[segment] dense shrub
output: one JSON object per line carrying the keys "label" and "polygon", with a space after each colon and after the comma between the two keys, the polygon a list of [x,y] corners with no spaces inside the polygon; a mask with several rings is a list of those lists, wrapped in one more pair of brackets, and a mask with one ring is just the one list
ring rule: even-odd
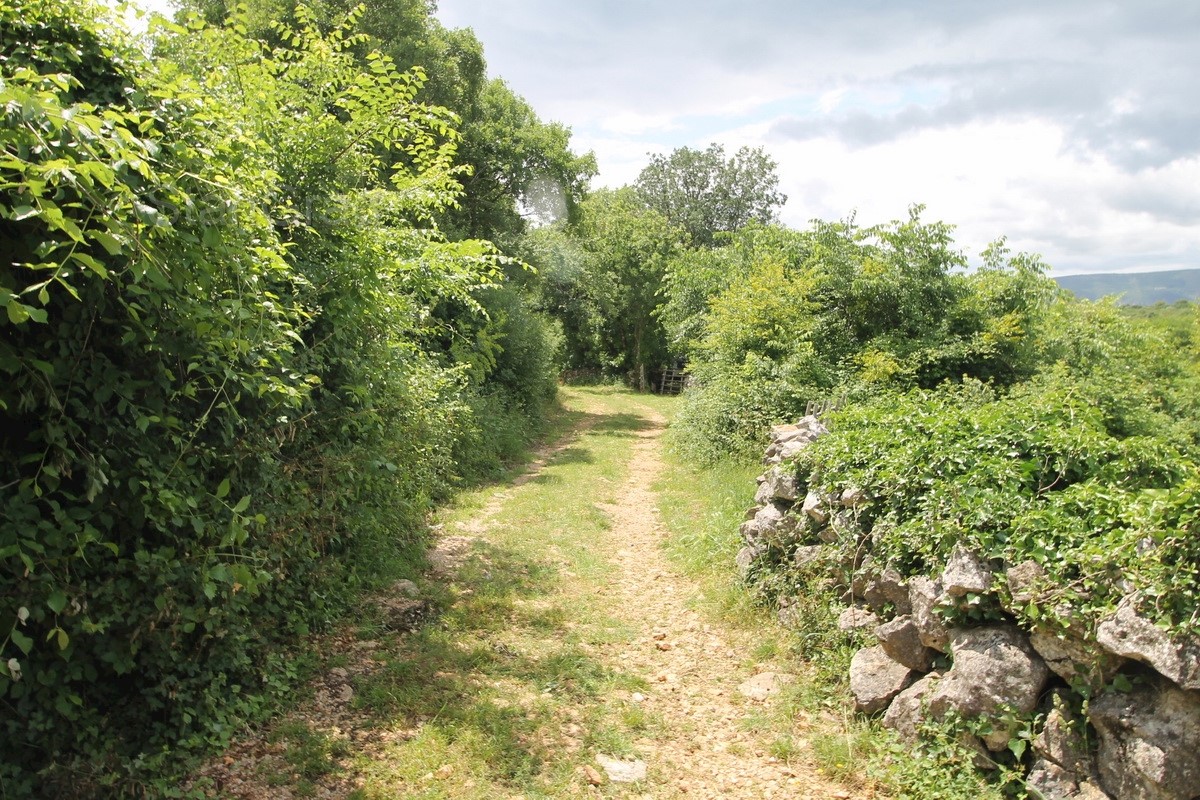
{"label": "dense shrub", "polygon": [[659,312],[674,347],[686,358],[695,381],[676,433],[676,442],[693,456],[710,460],[722,453],[750,450],[768,425],[799,417],[809,402],[836,396],[868,396],[883,391],[932,386],[968,376],[1007,385],[1033,374],[1039,361],[1040,330],[1057,293],[1039,261],[1023,255],[1011,257],[1000,242],[988,249],[983,267],[968,274],[944,223],[923,223],[915,207],[908,220],[862,229],[852,222],[818,223],[807,233],[751,226],[727,238],[724,247],[704,252],[694,251],[672,261],[667,269],[665,302]]}
{"label": "dense shrub", "polygon": [[[0,535],[5,613],[9,616],[0,689],[7,707],[0,779],[14,796],[110,780],[116,765],[155,751],[176,738],[223,722],[217,709],[254,666],[258,633],[246,610],[280,601],[280,549],[257,545],[265,520],[250,507],[254,473],[283,421],[298,418],[308,384],[290,367],[305,310],[293,300],[282,249],[262,206],[276,185],[253,146],[198,96],[179,87],[141,85],[133,54],[85,22],[97,12],[84,4],[35,4],[6,11],[5,31],[27,28],[71,31],[80,48],[55,62],[27,61],[22,47],[10,46],[4,58],[3,235],[11,261],[3,267],[2,294],[8,312],[0,347],[4,512]],[[110,83],[85,86],[76,75]],[[54,765],[33,784],[33,772]]]}
{"label": "dense shrub", "polygon": [[[1170,407],[1170,363],[1153,358],[1159,337],[1123,323],[1112,329],[1089,328],[1088,345],[1098,352],[1089,360],[1053,364],[1031,379],[1003,390],[972,381],[858,402],[830,417],[834,431],[803,454],[797,464],[799,474],[820,492],[852,485],[865,489],[869,500],[857,513],[877,559],[893,564],[907,574],[936,574],[955,545],[962,544],[982,555],[1012,564],[1031,559],[1046,569],[1045,601],[1023,610],[1027,624],[1062,623],[1062,608],[1092,624],[1133,587],[1143,590],[1163,625],[1197,631],[1200,590],[1196,486],[1200,475],[1194,439]],[[1078,317],[1093,318],[1096,307],[1080,306]]]}
{"label": "dense shrub", "polygon": [[[486,241],[447,242],[431,223],[457,192],[452,115],[417,102],[421,73],[399,73],[387,58],[355,56],[356,38],[344,25],[322,35],[299,9],[300,25],[275,50],[246,38],[239,27],[172,26],[157,42],[163,58],[151,65],[86,2],[23,1],[0,9],[0,240],[8,257],[0,269],[0,453],[0,742],[0,793],[13,797],[161,794],[164,766],[176,753],[225,741],[236,723],[297,675],[279,647],[329,619],[365,581],[362,552],[412,541],[430,501],[454,479],[456,445],[482,427],[474,415],[500,409],[524,424],[554,390],[547,371],[554,338],[501,289],[504,261]],[[490,326],[495,344],[482,371],[462,352],[436,345],[442,336],[458,341]],[[459,313],[438,319],[437,304],[456,303]]]}

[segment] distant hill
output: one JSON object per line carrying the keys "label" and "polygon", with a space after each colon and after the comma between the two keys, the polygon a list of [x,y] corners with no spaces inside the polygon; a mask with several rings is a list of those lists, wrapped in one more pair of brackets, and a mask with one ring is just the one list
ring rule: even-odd
{"label": "distant hill", "polygon": [[1081,298],[1093,300],[1112,295],[1122,295],[1119,302],[1124,305],[1152,305],[1160,302],[1170,304],[1183,300],[1200,300],[1200,269],[1181,270],[1135,273],[1106,273],[1071,275],[1055,278],[1058,284]]}

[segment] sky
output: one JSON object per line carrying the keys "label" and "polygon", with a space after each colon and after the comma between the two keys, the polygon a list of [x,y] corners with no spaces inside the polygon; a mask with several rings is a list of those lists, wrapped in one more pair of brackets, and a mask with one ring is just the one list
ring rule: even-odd
{"label": "sky", "polygon": [[730,156],[741,146],[761,147],[776,161],[785,203],[780,221],[804,229],[813,218],[832,220],[854,215],[862,225],[904,218],[911,204],[926,204],[924,218],[955,224],[957,242],[970,257],[1003,235],[1011,249],[1041,254],[1056,274],[1200,267],[1200,4],[1194,0],[989,0],[767,0],[736,3],[706,0],[438,0],[438,16],[448,28],[471,27],[483,44],[490,72],[528,100],[541,118],[570,126],[575,151],[594,151],[601,171],[593,186],[632,184],[652,154],[720,142]]}

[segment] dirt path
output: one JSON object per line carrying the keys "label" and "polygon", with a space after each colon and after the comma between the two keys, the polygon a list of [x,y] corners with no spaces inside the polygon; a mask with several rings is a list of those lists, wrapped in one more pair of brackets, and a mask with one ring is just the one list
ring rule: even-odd
{"label": "dirt path", "polygon": [[618,575],[600,595],[639,633],[631,642],[615,649],[617,660],[646,677],[652,687],[643,703],[659,712],[667,724],[663,735],[637,742],[649,761],[657,763],[670,777],[664,794],[703,798],[850,797],[815,773],[768,754],[760,737],[748,730],[747,722],[790,676],[769,672],[747,674],[746,655],[753,645],[745,635],[708,621],[691,607],[699,589],[674,569],[661,550],[663,530],[656,511],[657,499],[652,487],[663,468],[660,438],[667,420],[652,409],[644,410],[651,427],[639,432],[630,452],[630,473],[614,504],[598,505],[612,519],[611,542]]}
{"label": "dirt path", "polygon": [[[645,797],[656,798],[850,798],[850,793],[824,779],[811,765],[794,723],[786,722],[788,747],[781,753],[779,713],[772,712],[791,676],[779,674],[769,658],[755,657],[753,636],[696,610],[700,587],[676,570],[662,550],[664,531],[653,486],[664,469],[661,438],[667,420],[655,407],[623,393],[572,393],[570,397],[582,420],[570,437],[543,451],[524,474],[506,486],[483,492],[443,518],[430,560],[432,570],[420,588],[401,582],[377,602],[363,627],[323,643],[331,664],[310,700],[262,735],[245,740],[203,773],[221,796],[245,798],[348,797],[363,800],[398,797],[461,798]],[[404,621],[430,605],[422,593],[440,590],[437,618],[406,633]]]}

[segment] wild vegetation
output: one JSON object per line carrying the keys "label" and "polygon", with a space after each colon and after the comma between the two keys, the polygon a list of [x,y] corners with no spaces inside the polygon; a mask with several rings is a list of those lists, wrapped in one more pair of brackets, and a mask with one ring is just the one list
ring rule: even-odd
{"label": "wild vegetation", "polygon": [[[430,503],[463,479],[488,474],[523,446],[555,392],[556,335],[551,321],[531,310],[518,265],[485,239],[448,236],[444,229],[515,236],[523,179],[492,163],[506,193],[464,191],[457,115],[419,99],[427,77],[420,68],[402,70],[357,30],[361,9],[329,23],[302,7],[262,39],[249,34],[257,9],[159,27],[150,60],[90,3],[29,0],[0,8],[2,180],[0,298],[7,310],[0,347],[4,514],[0,529],[4,603],[0,785],[5,796],[135,794],[181,752],[224,742],[235,724],[295,679],[296,667],[282,648],[337,614],[351,594],[370,584],[372,559],[414,540]],[[524,123],[546,159],[565,158],[566,134],[525,113]],[[498,115],[521,103],[500,86],[491,89]],[[565,192],[577,190],[590,162],[574,158]],[[470,226],[455,216],[475,201]],[[509,210],[486,221],[488,202]]]}
{"label": "wild vegetation", "polygon": [[[924,221],[919,205],[903,220],[863,227],[853,218],[794,231],[779,224],[776,166],[762,150],[687,149],[653,157],[633,187],[589,191],[595,159],[571,151],[569,129],[543,120],[502,81],[488,77],[482,47],[470,32],[443,29],[423,0],[295,5],[287,0],[195,1],[136,41],[91,0],[15,0],[0,7],[0,300],[0,709],[0,797],[163,794],[188,755],[212,749],[291,688],[304,666],[289,650],[418,553],[427,512],[459,486],[499,473],[538,433],[561,376],[652,386],[663,369],[684,364],[692,379],[670,437],[680,461],[724,469],[758,455],[768,426],[797,419],[811,401],[837,400],[831,434],[790,464],[805,489],[862,488],[878,554],[911,575],[936,573],[956,543],[1005,561],[1036,560],[1054,587],[1049,601],[1024,608],[1020,623],[1052,623],[1062,600],[1094,622],[1135,585],[1158,625],[1177,635],[1200,632],[1200,468],[1200,318],[1191,304],[1149,314],[1076,299],[1058,289],[1038,258],[993,244],[972,269],[946,223]],[[830,588],[771,552],[755,568],[761,600]],[[810,645],[845,652],[826,620],[814,618]],[[727,543],[682,540],[697,558],[727,557]]]}

